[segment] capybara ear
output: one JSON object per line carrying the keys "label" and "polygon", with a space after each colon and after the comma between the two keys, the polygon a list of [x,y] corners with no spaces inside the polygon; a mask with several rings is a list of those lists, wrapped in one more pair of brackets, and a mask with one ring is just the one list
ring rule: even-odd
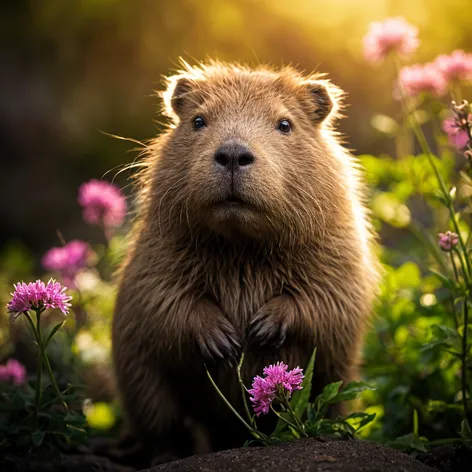
{"label": "capybara ear", "polygon": [[180,117],[183,115],[188,108],[189,104],[194,101],[193,93],[195,89],[195,82],[189,78],[183,75],[177,75],[167,79],[167,88],[162,95],[164,103],[164,113],[171,118]]}
{"label": "capybara ear", "polygon": [[302,85],[311,101],[310,110],[310,116],[315,123],[321,123],[329,116],[334,114],[339,107],[342,94],[341,90],[327,80],[309,79],[304,81]]}

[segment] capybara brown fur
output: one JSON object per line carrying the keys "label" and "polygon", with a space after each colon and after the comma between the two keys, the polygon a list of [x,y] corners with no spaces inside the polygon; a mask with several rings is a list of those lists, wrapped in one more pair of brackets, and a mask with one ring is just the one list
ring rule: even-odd
{"label": "capybara brown fur", "polygon": [[215,392],[206,375],[205,364],[230,402],[241,410],[241,395],[234,366],[244,350],[243,378],[247,383],[269,363],[283,360],[290,368],[306,366],[315,346],[318,350],[312,387],[315,395],[329,382],[355,379],[364,330],[375,294],[377,266],[373,253],[374,239],[363,200],[364,187],[356,159],[342,147],[334,126],[339,114],[341,91],[321,75],[304,76],[292,68],[249,67],[215,62],[192,67],[183,62],[183,70],[167,79],[167,89],[163,92],[164,112],[171,120],[170,126],[149,145],[139,180],[138,212],[131,236],[131,248],[120,274],[120,284],[113,324],[113,352],[118,384],[129,429],[157,454],[185,455],[204,450],[215,450],[242,445],[248,433]]}

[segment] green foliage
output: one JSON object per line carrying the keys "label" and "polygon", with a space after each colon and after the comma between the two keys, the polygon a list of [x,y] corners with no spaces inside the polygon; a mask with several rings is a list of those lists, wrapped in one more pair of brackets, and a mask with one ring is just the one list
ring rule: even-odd
{"label": "green foliage", "polygon": [[[42,390],[42,402],[38,410],[35,403],[36,387],[35,382],[30,382],[20,387],[11,386],[5,383],[0,385],[0,450],[13,450],[19,452],[25,452],[33,448],[61,449],[73,443],[84,443],[87,439],[85,416],[80,411],[66,410],[57,401],[56,392],[51,384]],[[76,404],[80,400],[71,387],[61,392],[62,400],[72,405]]]}
{"label": "green foliage", "polygon": [[[52,328],[45,341],[42,332],[41,317],[46,308],[41,305],[23,313],[19,316],[27,318],[31,328],[39,354],[36,382],[33,388],[32,384],[22,385],[22,379],[17,378],[17,385],[11,386],[9,382],[3,381],[0,385],[2,416],[0,420],[0,449],[6,447],[21,452],[28,451],[31,447],[38,448],[45,446],[51,448],[64,446],[70,443],[83,442],[88,438],[85,429],[85,416],[80,412],[70,411],[66,402],[76,402],[77,398],[74,390],[69,386],[64,392],[60,391],[51,368],[47,352],[47,348],[56,333],[63,326],[64,322],[59,323]],[[44,389],[42,377],[43,369],[48,372],[50,384]],[[31,312],[36,313],[32,317]],[[34,390],[34,402],[32,397]]]}
{"label": "green foliage", "polygon": [[331,436],[345,438],[353,438],[365,426],[372,422],[376,414],[372,414],[360,412],[352,413],[344,417],[339,417],[335,419],[326,419],[325,417],[330,406],[343,402],[360,398],[363,392],[374,389],[363,382],[350,382],[345,388],[340,391],[342,382],[336,382],[326,386],[321,394],[315,399],[314,403],[309,404],[307,417],[306,428],[310,436]]}
{"label": "green foliage", "polygon": [[[271,402],[272,412],[279,418],[275,428],[271,434],[267,435],[258,429],[255,418],[246,406],[247,421],[243,418],[222,393],[207,370],[207,375],[213,387],[229,408],[244,425],[256,439],[246,444],[250,444],[255,442],[267,445],[303,437],[327,436],[337,438],[354,438],[359,431],[374,420],[375,414],[356,412],[346,416],[333,419],[326,418],[329,407],[339,403],[359,398],[366,391],[373,389],[363,382],[351,382],[341,389],[342,382],[337,382],[326,385],[321,394],[311,401],[311,395],[312,383],[316,354],[315,348],[307,366],[300,390],[296,390],[290,399],[288,392],[284,387],[280,386],[280,390]],[[237,372],[242,391],[244,402],[247,406],[247,389],[242,382],[240,372],[244,357],[243,355],[238,367]]]}
{"label": "green foliage", "polygon": [[[372,188],[371,208],[375,218],[375,225],[385,241],[382,254],[385,272],[376,309],[375,329],[368,334],[365,350],[365,378],[378,388],[367,397],[368,408],[380,408],[382,413],[369,432],[369,437],[407,451],[423,451],[440,444],[460,442],[469,447],[468,430],[470,422],[472,371],[470,308],[472,281],[470,250],[471,232],[470,165],[451,151],[440,130],[439,121],[445,117],[445,104],[426,95],[414,100],[402,97],[408,134],[417,138],[422,152],[418,155],[398,153],[395,159],[390,157],[361,156],[362,161],[367,170],[367,178]],[[470,106],[465,102],[460,106],[452,106],[453,115],[470,138],[466,150],[471,149],[470,130]],[[376,118],[374,125],[388,127],[391,136],[397,141],[397,151],[401,149],[400,127],[385,118]],[[454,241],[450,247],[442,246],[436,235],[452,230]],[[426,132],[434,137],[429,143],[425,136]],[[457,173],[458,166],[464,169]]]}
{"label": "green foliage", "polygon": [[308,408],[309,404],[310,397],[312,385],[313,374],[316,357],[316,347],[313,351],[312,355],[306,368],[302,385],[302,389],[297,391],[293,394],[291,402],[291,406],[295,414],[299,417],[303,417]]}

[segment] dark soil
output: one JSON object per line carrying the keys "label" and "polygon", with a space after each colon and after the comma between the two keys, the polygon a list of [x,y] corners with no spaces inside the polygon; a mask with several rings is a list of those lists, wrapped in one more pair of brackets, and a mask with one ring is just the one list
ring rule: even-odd
{"label": "dark soil", "polygon": [[256,472],[262,471],[281,472],[418,472],[437,472],[437,470],[424,464],[401,452],[367,441],[332,441],[313,439],[303,439],[268,447],[255,447],[235,449],[217,453],[195,456],[161,465],[145,470],[149,472]]}
{"label": "dark soil", "polygon": [[418,456],[418,460],[442,472],[470,472],[472,469],[472,451],[465,448],[466,447],[448,446],[442,446],[436,448],[429,452]]}
{"label": "dark soil", "polygon": [[30,454],[20,457],[6,454],[4,457],[0,457],[0,472],[135,472],[135,469],[115,464],[108,459],[103,457],[85,454],[67,455],[48,457]]}
{"label": "dark soil", "polygon": [[[420,462],[407,454],[367,441],[337,441],[320,438],[291,441],[277,446],[240,448],[216,453],[190,457],[143,470],[142,472],[255,472],[263,471],[284,472],[439,472],[468,472],[472,470],[472,452],[466,449],[452,446],[439,447],[430,452],[418,455]],[[61,456],[50,456],[31,454],[21,456],[7,454],[0,458],[0,472],[137,472],[134,468],[119,465],[104,457],[91,454],[65,454]]]}

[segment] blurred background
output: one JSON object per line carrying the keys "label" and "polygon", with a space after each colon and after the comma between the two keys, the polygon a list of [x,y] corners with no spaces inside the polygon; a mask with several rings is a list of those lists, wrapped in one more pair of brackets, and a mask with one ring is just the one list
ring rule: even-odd
{"label": "blurred background", "polygon": [[[392,96],[392,67],[386,66],[375,68],[365,63],[362,54],[362,39],[370,22],[398,14],[419,27],[422,41],[416,60],[430,60],[439,53],[458,48],[469,49],[472,45],[472,11],[468,0],[433,1],[429,0],[300,0],[288,2],[281,0],[174,0],[170,1],[144,0],[3,0],[0,4],[1,22],[0,126],[1,146],[0,175],[0,250],[11,259],[19,243],[31,251],[33,261],[50,246],[59,244],[58,229],[67,241],[73,238],[92,240],[102,237],[100,231],[84,224],[76,201],[78,185],[92,177],[113,179],[120,166],[136,158],[133,144],[111,138],[100,131],[141,140],[152,138],[159,130],[158,102],[153,92],[161,87],[162,77],[176,69],[179,55],[191,63],[207,58],[254,63],[293,64],[303,70],[327,72],[332,80],[348,92],[347,118],[340,125],[350,147],[358,153],[390,153],[394,145],[370,125],[374,110],[393,116],[400,111]],[[116,176],[116,182],[126,191],[128,172]]]}
{"label": "blurred background", "polygon": [[[436,240],[437,232],[451,229],[447,210],[437,201],[438,182],[427,157],[415,145],[409,122],[392,94],[396,72],[390,59],[375,67],[364,60],[362,40],[371,22],[399,15],[418,28],[421,44],[409,63],[423,63],[459,48],[472,53],[472,8],[469,0],[241,0],[0,0],[0,178],[0,307],[5,307],[14,282],[57,274],[44,274],[39,261],[49,248],[77,239],[90,243],[94,251],[93,262],[76,276],[72,315],[47,350],[61,385],[77,378],[87,387],[85,395],[96,403],[87,407],[87,420],[90,427],[107,430],[118,425],[120,416],[110,365],[110,325],[116,289],[111,276],[126,251],[126,226],[109,239],[99,227],[85,223],[77,199],[79,186],[93,178],[115,181],[127,196],[131,196],[130,171],[118,172],[138,157],[137,143],[111,138],[111,134],[142,142],[153,138],[163,126],[155,91],[162,89],[162,78],[176,70],[180,56],[191,64],[208,58],[249,63],[291,64],[306,72],[322,71],[347,92],[347,117],[339,123],[349,148],[362,157],[370,187],[369,204],[382,241],[381,258],[386,270],[376,310],[375,325],[366,338],[363,377],[378,389],[364,398],[370,413],[377,413],[378,423],[364,434],[375,440],[400,438],[407,449],[413,446],[401,435],[410,435],[419,414],[422,434],[433,440],[456,436],[461,418],[459,358],[435,350],[462,335],[449,306],[451,293],[430,270],[431,265],[447,274],[450,253],[441,253]],[[417,101],[415,115],[438,157],[435,165],[448,185],[457,185],[459,170],[468,169],[468,189],[455,204],[461,215],[461,229],[471,241],[472,189],[472,167],[449,145],[440,125],[448,113],[449,97],[438,101],[426,96]],[[36,355],[24,322],[10,323],[5,308],[0,309],[0,362],[13,357],[34,372]],[[472,88],[463,88],[464,98],[471,98]]]}

